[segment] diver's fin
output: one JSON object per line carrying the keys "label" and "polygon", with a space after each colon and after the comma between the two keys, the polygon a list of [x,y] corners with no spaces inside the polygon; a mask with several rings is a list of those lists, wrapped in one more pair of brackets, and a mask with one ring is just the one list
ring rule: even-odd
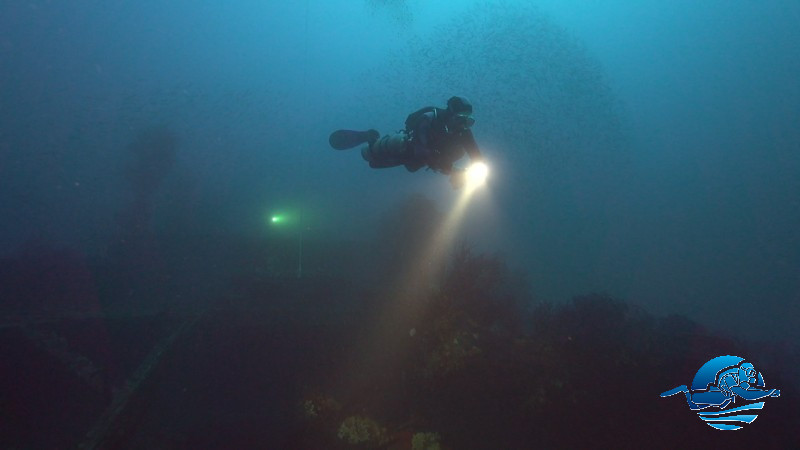
{"label": "diver's fin", "polygon": [[685,393],[689,392],[687,387],[686,385],[682,385],[673,389],[660,394],[661,397],[666,397],[674,395],[678,393],[684,392]]}
{"label": "diver's fin", "polygon": [[380,134],[377,130],[371,129],[366,131],[342,130],[338,130],[332,133],[329,138],[329,143],[334,149],[343,150],[351,148],[364,143],[371,143],[376,141],[380,138]]}

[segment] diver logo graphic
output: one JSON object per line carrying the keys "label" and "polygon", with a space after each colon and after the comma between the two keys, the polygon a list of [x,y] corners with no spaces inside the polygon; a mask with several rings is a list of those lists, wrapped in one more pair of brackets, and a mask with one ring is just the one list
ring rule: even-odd
{"label": "diver logo graphic", "polygon": [[683,392],[692,411],[697,411],[709,408],[716,408],[707,412],[698,412],[698,416],[710,426],[720,430],[737,430],[754,421],[757,417],[755,410],[763,409],[765,402],[755,402],[729,409],[725,409],[735,403],[737,397],[747,401],[753,401],[768,397],[778,397],[781,392],[777,389],[763,389],[765,385],[763,377],[752,364],[737,356],[726,355],[716,357],[705,363],[696,373],[690,389],[683,385],[660,394],[661,397],[668,397]]}

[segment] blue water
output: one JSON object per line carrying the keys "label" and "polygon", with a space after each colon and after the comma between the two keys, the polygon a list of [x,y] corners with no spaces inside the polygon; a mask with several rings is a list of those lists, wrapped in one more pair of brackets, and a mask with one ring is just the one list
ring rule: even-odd
{"label": "blue water", "polygon": [[[61,287],[80,277],[92,282],[97,261],[148,261],[153,253],[169,254],[147,268],[159,273],[184,263],[213,289],[224,289],[214,279],[214,244],[230,255],[247,251],[248,244],[226,245],[224,239],[285,239],[284,258],[256,268],[266,276],[294,276],[304,239],[334,242],[346,248],[396,232],[385,219],[408,198],[421,193],[446,215],[459,199],[444,176],[429,171],[371,170],[356,151],[338,152],[327,147],[328,133],[339,128],[397,131],[410,112],[460,93],[475,104],[475,137],[492,169],[488,185],[474,196],[448,239],[497,255],[528,279],[532,298],[561,304],[578,295],[601,291],[657,315],[680,314],[730,338],[800,344],[800,34],[800,3],[788,0],[636,1],[321,1],[32,1],[0,3],[0,256],[11,261],[31,255],[72,254],[62,265],[80,269],[55,278]],[[311,274],[338,274],[347,260],[314,261],[310,252],[304,268]],[[101,296],[141,295],[121,286],[140,275],[131,265],[117,287],[91,286]],[[278,230],[269,223],[272,215],[288,212],[297,218],[293,230]],[[141,141],[162,149],[148,156]]]}

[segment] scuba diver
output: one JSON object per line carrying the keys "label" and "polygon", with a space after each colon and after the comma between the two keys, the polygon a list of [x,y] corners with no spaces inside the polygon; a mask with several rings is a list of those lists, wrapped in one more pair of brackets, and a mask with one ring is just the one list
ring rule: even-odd
{"label": "scuba diver", "polygon": [[460,188],[465,180],[465,169],[453,165],[467,153],[471,162],[482,161],[482,156],[470,129],[474,122],[471,103],[464,97],[454,96],[447,100],[447,109],[431,106],[423,108],[410,114],[405,121],[405,129],[382,137],[378,131],[373,129],[365,131],[337,130],[330,135],[329,142],[332,147],[338,150],[344,150],[366,143],[361,152],[362,156],[369,164],[370,168],[385,168],[403,165],[409,172],[414,172],[425,166],[429,169],[450,176],[450,181],[454,188]]}

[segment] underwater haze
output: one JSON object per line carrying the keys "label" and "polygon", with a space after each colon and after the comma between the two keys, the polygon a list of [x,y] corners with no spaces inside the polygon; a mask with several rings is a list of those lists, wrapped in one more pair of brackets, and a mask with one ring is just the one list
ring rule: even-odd
{"label": "underwater haze", "polygon": [[[49,440],[30,428],[40,418],[33,411],[0,428],[0,447],[100,446],[186,448],[263,448],[273,431],[291,429],[295,448],[352,444],[359,448],[431,448],[469,448],[469,424],[420,419],[399,395],[380,412],[355,400],[359,377],[348,378],[348,368],[367,374],[404,373],[385,385],[399,385],[418,375],[428,389],[459,399],[470,383],[436,383],[469,365],[478,353],[463,349],[463,360],[432,363],[420,355],[458,355],[462,348],[424,350],[382,334],[396,327],[420,342],[470,342],[486,356],[477,336],[493,335],[498,348],[535,328],[538,319],[513,325],[479,307],[481,295],[518,296],[510,317],[549,310],[555,324],[563,307],[628,321],[633,310],[658,320],[677,317],[720,339],[800,355],[800,31],[800,3],[792,0],[486,1],[186,1],[23,0],[0,2],[0,299],[2,350],[17,358],[38,352],[70,370],[97,398]],[[452,95],[465,95],[474,104],[473,134],[491,170],[487,183],[457,212],[461,193],[434,170],[370,169],[357,148],[337,152],[327,144],[331,131],[376,129],[387,135],[403,128],[407,114],[427,105],[443,107]],[[427,296],[429,289],[446,298],[477,298],[459,311],[498,320],[461,327],[430,319],[448,338],[425,333],[421,309],[403,309],[406,299]],[[179,393],[211,388],[196,376],[208,369],[218,384],[244,390],[215,399],[220,414],[207,422],[156,415],[183,408],[203,409]],[[264,431],[240,404],[257,392],[270,397],[281,414],[258,416],[277,425]],[[585,441],[560,441],[554,436],[510,435],[503,446],[585,447]],[[329,442],[325,425],[297,425],[286,418],[299,401],[312,417],[338,417]],[[269,368],[288,358],[286,373],[248,371],[246,348],[272,355]],[[694,354],[699,362],[737,350],[708,338]],[[475,280],[464,266],[497,276],[474,290],[452,287],[452,279]],[[329,380],[319,383],[293,346],[305,349]],[[138,393],[160,399],[151,410],[126,403]],[[614,299],[583,311],[577,298]],[[555,357],[544,366],[565,374],[566,362]],[[374,430],[362,442],[347,433],[360,427]],[[530,404],[548,404],[553,394],[530,394]],[[115,421],[136,407],[137,425]],[[800,385],[796,366],[779,378]],[[197,356],[197,348],[209,349],[219,366]],[[452,255],[455,269],[429,269]],[[105,341],[102,350],[81,350],[81,343]],[[293,386],[279,395],[258,383]],[[494,411],[505,426],[523,419]],[[187,434],[220,423],[218,434]],[[340,420],[348,408],[373,411]],[[700,364],[686,363],[684,384]],[[426,370],[396,369],[411,360]],[[404,356],[388,363],[381,356],[394,351]],[[764,371],[781,364],[764,355]],[[256,331],[269,322],[274,339]],[[427,411],[449,411],[431,399]],[[559,346],[574,337],[552,333]],[[130,347],[130,361],[113,355]],[[156,431],[160,422],[172,424],[171,431]],[[102,365],[105,382],[91,376]],[[448,403],[465,411],[477,404]],[[60,423],[54,412],[43,423]]]}
{"label": "underwater haze", "polygon": [[407,113],[426,105],[441,105],[453,94],[467,95],[476,105],[475,135],[493,169],[491,200],[470,212],[476,224],[465,231],[476,244],[505,254],[530,274],[534,290],[542,298],[560,300],[588,291],[610,292],[662,313],[682,312],[725,330],[796,339],[800,283],[798,118],[800,114],[798,4],[791,2],[584,2],[437,2],[312,2],[298,5],[257,2],[73,3],[31,1],[5,3],[2,12],[2,153],[2,252],[9,255],[24,242],[39,238],[98,253],[108,241],[126,195],[122,174],[131,155],[124,149],[137,133],[152,126],[166,126],[179,142],[175,162],[153,221],[169,222],[170,202],[206,215],[192,225],[231,232],[260,233],[262,215],[284,203],[300,203],[335,233],[359,235],[373,228],[374,218],[407,193],[423,193],[445,203],[454,197],[443,179],[430,173],[406,174],[402,169],[370,171],[355,150],[345,154],[329,151],[326,137],[334,128],[376,128],[385,133],[400,129]]}

